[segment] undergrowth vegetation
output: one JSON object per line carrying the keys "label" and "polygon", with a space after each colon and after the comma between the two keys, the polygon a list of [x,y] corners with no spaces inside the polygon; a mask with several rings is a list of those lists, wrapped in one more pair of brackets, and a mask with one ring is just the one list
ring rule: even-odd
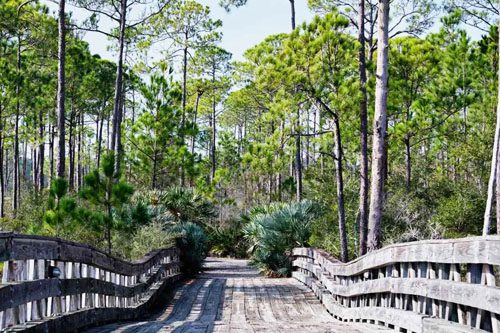
{"label": "undergrowth vegetation", "polygon": [[311,235],[311,226],[314,218],[318,216],[318,207],[310,201],[302,201],[302,202],[287,204],[275,204],[255,209],[249,214],[249,222],[245,227],[244,232],[249,244],[249,251],[253,263],[263,272],[267,275],[277,277],[288,276],[291,272],[291,264],[290,257],[292,248],[308,246]]}

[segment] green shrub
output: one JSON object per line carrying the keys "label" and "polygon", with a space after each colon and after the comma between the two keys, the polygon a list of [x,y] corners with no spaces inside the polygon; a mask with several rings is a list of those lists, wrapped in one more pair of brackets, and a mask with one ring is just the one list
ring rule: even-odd
{"label": "green shrub", "polygon": [[291,264],[289,257],[293,248],[298,247],[308,246],[308,242],[311,235],[311,225],[313,221],[318,215],[316,205],[309,201],[303,201],[298,203],[274,205],[258,209],[250,214],[248,225],[244,228],[245,236],[250,244],[249,250],[252,257],[252,263],[255,265],[268,276],[289,276],[291,272]]}
{"label": "green shrub", "polygon": [[486,203],[485,195],[470,185],[469,187],[458,187],[453,194],[447,197],[443,197],[437,200],[438,204],[437,213],[433,216],[431,221],[444,229],[444,236],[448,238],[456,238],[474,235],[480,235],[482,231],[482,220],[484,212],[484,208]]}
{"label": "green shrub", "polygon": [[211,202],[207,200],[196,191],[190,188],[178,187],[171,187],[159,193],[159,198],[160,202],[170,213],[173,218],[178,222],[192,222],[200,224],[204,224],[218,215],[215,207]]}
{"label": "green shrub", "polygon": [[475,187],[465,183],[452,183],[446,181],[436,181],[427,188],[417,187],[409,191],[401,187],[397,187],[393,184],[389,191],[385,205],[383,227],[384,244],[441,238],[455,238],[481,234],[482,222],[485,204],[485,195]]}
{"label": "green shrub", "polygon": [[134,234],[129,242],[131,247],[130,252],[130,257],[133,259],[137,259],[141,258],[146,254],[153,250],[174,246],[175,244],[175,234],[165,229],[161,223],[153,222],[151,224],[140,227]]}
{"label": "green shrub", "polygon": [[175,242],[181,253],[180,257],[181,263],[181,269],[183,273],[189,276],[193,276],[200,272],[208,250],[208,239],[206,234],[201,227],[193,223],[187,222],[189,223],[183,223],[173,226],[169,231],[177,235],[176,236]]}
{"label": "green shrub", "polygon": [[245,258],[247,254],[248,243],[244,237],[243,226],[244,221],[241,219],[232,221],[228,226],[208,226],[207,229],[210,245],[210,251],[215,255],[224,257]]}

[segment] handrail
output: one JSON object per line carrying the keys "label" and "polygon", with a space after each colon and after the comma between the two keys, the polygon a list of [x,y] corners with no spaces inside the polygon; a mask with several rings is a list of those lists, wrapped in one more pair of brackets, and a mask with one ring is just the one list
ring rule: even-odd
{"label": "handrail", "polygon": [[56,238],[8,233],[0,233],[0,261],[4,262],[2,281],[0,285],[0,331],[57,332],[73,331],[111,321],[135,319],[144,314],[165,288],[180,279],[179,249],[168,248],[152,251],[139,260],[130,262],[117,258],[90,246]]}
{"label": "handrail", "polygon": [[297,248],[293,250],[294,277],[311,288],[329,311],[336,317],[345,321],[368,321],[411,332],[472,332],[477,331],[500,332],[500,288],[496,288],[500,263],[500,236],[487,236],[448,240],[431,240],[391,245],[363,256],[348,263],[341,263],[323,250],[308,248]]}
{"label": "handrail", "polygon": [[152,267],[156,260],[169,254],[170,249],[161,249],[153,251],[147,254],[141,259],[131,262],[112,256],[101,250],[86,244],[83,244],[52,237],[19,234],[8,232],[0,232],[0,261],[38,259],[68,261],[78,262],[94,266],[102,269],[111,270],[116,273],[130,275],[138,274]]}

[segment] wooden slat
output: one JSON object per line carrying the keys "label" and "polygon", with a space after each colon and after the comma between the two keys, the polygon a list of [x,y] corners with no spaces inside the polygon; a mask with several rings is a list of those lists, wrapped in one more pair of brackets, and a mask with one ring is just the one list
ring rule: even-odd
{"label": "wooden slat", "polygon": [[88,245],[73,242],[51,237],[47,237],[0,232],[0,261],[21,260],[37,259],[54,260],[65,262],[76,262],[91,265],[111,271],[118,274],[130,275],[136,275],[143,272],[152,267],[161,258],[178,255],[178,249],[174,248],[156,250],[149,253],[141,259],[134,262],[128,262],[118,258],[111,256],[104,252]]}
{"label": "wooden slat", "polygon": [[[500,333],[500,288],[496,287],[492,266],[500,266],[500,236],[488,236],[449,240],[434,240],[392,245],[377,251],[372,252],[349,263],[342,263],[321,250],[308,248],[293,249],[294,260],[293,265],[297,270],[293,276],[312,289],[320,300],[324,301],[330,312],[339,311],[338,317],[348,320],[360,320],[372,322],[384,322],[384,319],[374,318],[370,311],[376,308],[388,309],[386,314],[379,310],[381,318],[388,317],[391,325],[415,332],[424,330],[423,322],[410,324],[391,319],[392,311],[403,311],[402,317],[407,318],[412,312],[424,319],[428,315],[443,318],[437,327],[435,322],[426,326],[436,326],[438,331],[452,330],[453,324],[447,325],[447,321],[456,321],[460,330],[466,328],[475,329],[484,328]],[[357,317],[352,312],[363,314]]]}
{"label": "wooden slat", "polygon": [[341,263],[330,255],[319,249],[304,248],[297,248],[293,250],[293,256],[309,257],[314,258],[314,260],[333,275],[348,276],[359,274],[369,269],[380,267],[399,262],[427,262],[436,263],[479,264],[486,263],[492,265],[500,265],[500,236],[486,236],[482,237],[474,237],[458,239],[440,240],[430,240],[391,245],[376,251],[371,252],[348,263]]}

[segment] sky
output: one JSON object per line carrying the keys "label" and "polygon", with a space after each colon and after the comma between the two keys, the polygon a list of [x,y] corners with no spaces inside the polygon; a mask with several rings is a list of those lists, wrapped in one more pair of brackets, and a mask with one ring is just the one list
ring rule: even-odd
{"label": "sky", "polygon": [[[223,38],[220,46],[233,54],[233,60],[242,60],[244,51],[256,45],[268,36],[274,34],[291,31],[290,5],[288,0],[249,0],[245,6],[238,8],[234,8],[228,13],[218,5],[218,0],[197,0],[201,3],[210,7],[212,12],[212,18],[222,20],[223,24],[222,30]],[[104,58],[114,61],[116,57],[112,51],[107,51],[111,41],[101,34],[87,32],[84,36],[84,40],[88,41],[91,52],[100,55]],[[296,0],[296,24],[311,20],[314,15],[307,6],[307,0]],[[83,21],[89,14],[84,11],[68,5],[66,10],[71,12],[74,19],[79,22]],[[473,39],[479,38],[481,33],[472,29],[467,29]],[[49,0],[41,0],[49,6],[56,16],[56,6]],[[162,45],[157,45],[150,54],[151,58],[157,58],[158,54],[154,49],[162,49]],[[108,31],[111,25],[103,20],[103,30]],[[432,32],[439,25],[435,25]],[[435,18],[437,23],[440,18]]]}
{"label": "sky", "polygon": [[[257,44],[269,35],[279,33],[291,31],[290,6],[288,0],[249,0],[247,5],[239,8],[234,8],[228,13],[218,5],[218,0],[197,0],[201,3],[207,5],[211,8],[213,18],[222,20],[223,24],[222,31],[223,35],[221,46],[233,54],[233,59],[241,61],[244,51]],[[113,53],[107,50],[109,43],[107,38],[97,33],[86,33],[84,39],[89,43],[91,52],[99,54],[104,58],[114,60]],[[296,18],[297,24],[310,20],[314,16],[307,6],[307,0],[298,0],[296,4]],[[81,21],[86,17],[86,13],[73,7],[68,6],[67,10],[72,12],[74,20]],[[57,9],[52,6],[50,6],[53,10]]]}

